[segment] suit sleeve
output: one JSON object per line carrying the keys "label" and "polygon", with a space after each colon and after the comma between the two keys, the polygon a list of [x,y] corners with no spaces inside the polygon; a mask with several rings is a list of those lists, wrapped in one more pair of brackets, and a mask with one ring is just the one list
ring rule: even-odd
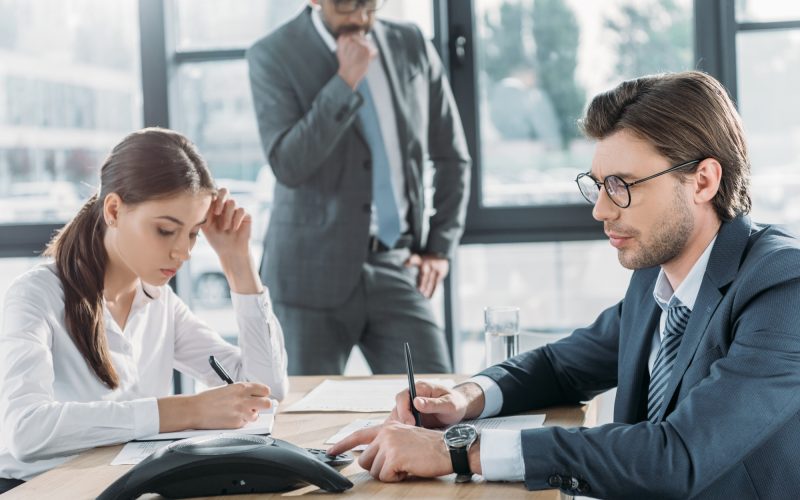
{"label": "suit sleeve", "polygon": [[[733,339],[727,354],[710,365],[710,373],[683,398],[665,420],[659,423],[610,424],[590,429],[547,428],[523,431],[522,438],[526,486],[530,489],[548,488],[547,479],[553,473],[579,478],[589,486],[592,496],[622,498],[684,498],[695,497],[761,446],[800,413],[800,343],[800,279],[796,271],[800,263],[793,263],[770,269],[763,265],[753,270],[747,293],[739,291],[731,306],[731,335]],[[793,271],[777,273],[778,268]]]}
{"label": "suit sleeve", "polygon": [[434,170],[433,184],[434,188],[433,205],[435,212],[430,220],[430,229],[426,248],[426,252],[451,256],[457,246],[463,232],[469,195],[471,161],[461,121],[449,83],[444,73],[443,66],[434,47],[418,32],[422,50],[426,51],[429,64],[429,118],[428,141],[429,154]]}
{"label": "suit sleeve", "polygon": [[[321,89],[308,109],[304,109],[295,90],[298,84],[286,70],[298,63],[286,64],[278,54],[280,50],[262,42],[249,49],[246,55],[249,67],[249,75],[259,133],[264,153],[278,181],[287,186],[294,187],[301,185],[314,175],[352,124],[363,101],[362,95],[352,90],[336,73]],[[289,47],[288,54],[292,53]]]}

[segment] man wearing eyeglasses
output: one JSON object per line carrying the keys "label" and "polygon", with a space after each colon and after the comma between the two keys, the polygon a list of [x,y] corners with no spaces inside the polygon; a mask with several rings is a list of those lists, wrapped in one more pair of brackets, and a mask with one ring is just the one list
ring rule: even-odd
{"label": "man wearing eyeglasses", "polygon": [[[797,497],[800,472],[800,243],[781,228],[750,221],[750,166],[739,116],[722,85],[700,71],[644,77],[623,83],[593,100],[582,123],[585,134],[597,141],[591,170],[575,179],[624,266],[634,271],[624,300],[602,312],[594,323],[562,340],[495,365],[453,389],[417,383],[415,404],[427,429],[451,426],[444,435],[439,431],[414,427],[407,390],[400,394],[388,424],[355,433],[328,451],[337,454],[359,443],[371,443],[358,462],[380,480],[397,481],[410,475],[428,477],[456,472],[465,477],[477,472],[489,480],[523,481],[528,489],[560,488],[568,493],[603,498],[663,498],[744,499]],[[613,387],[617,388],[613,423],[592,428],[567,429],[554,427],[516,431],[485,430],[478,436],[460,420],[584,402]]]}
{"label": "man wearing eyeglasses", "polygon": [[[263,149],[277,180],[262,269],[263,277],[273,283],[274,308],[285,330],[290,374],[341,374],[354,344],[359,346],[374,373],[403,373],[404,368],[403,342],[411,342],[418,371],[432,374],[453,371],[443,334],[428,301],[449,272],[449,261],[463,230],[468,194],[470,157],[457,110],[439,56],[415,25],[375,19],[384,0],[313,0],[299,15],[252,46],[247,53],[252,91]],[[428,160],[434,171],[432,205],[423,185]]]}

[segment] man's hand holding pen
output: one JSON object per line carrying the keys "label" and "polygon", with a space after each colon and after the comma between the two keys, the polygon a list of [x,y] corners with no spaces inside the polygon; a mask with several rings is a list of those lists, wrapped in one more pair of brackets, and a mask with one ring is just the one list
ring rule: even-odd
{"label": "man's hand holding pen", "polygon": [[[387,421],[382,425],[359,430],[332,446],[327,452],[332,455],[341,453],[361,444],[369,445],[358,459],[359,465],[370,473],[374,478],[387,482],[402,481],[408,476],[425,477],[436,477],[453,473],[452,461],[441,431],[414,426],[414,417],[411,411],[409,390],[404,390],[396,395],[396,405]],[[421,381],[415,383],[417,396],[414,401],[425,427],[441,428],[458,422],[465,418],[478,417],[483,406],[483,393],[479,386],[471,383],[460,385],[453,389]],[[481,474],[480,455],[480,444],[476,443],[469,451],[468,458],[471,470],[477,474]]]}
{"label": "man's hand holding pen", "polygon": [[[450,388],[421,381],[414,384],[415,390],[414,407],[418,410],[424,427],[416,427],[411,405],[410,390],[403,390],[396,395],[396,405],[386,422],[380,426],[371,427],[357,431],[331,447],[328,451],[331,455],[341,453],[361,444],[369,445],[359,458],[359,465],[370,472],[373,477],[382,481],[401,481],[408,476],[427,477],[436,477],[454,472],[448,449],[443,440],[443,432],[430,428],[442,428],[457,423],[466,418],[477,418],[484,408],[484,397],[482,389],[476,383],[466,383]],[[476,444],[470,448],[468,457],[471,471],[481,474],[480,455],[480,443]]]}

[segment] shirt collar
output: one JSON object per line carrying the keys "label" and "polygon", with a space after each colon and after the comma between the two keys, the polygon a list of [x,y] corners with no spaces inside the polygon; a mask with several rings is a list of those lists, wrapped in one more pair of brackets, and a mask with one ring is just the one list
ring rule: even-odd
{"label": "shirt collar", "polygon": [[707,266],[711,251],[717,238],[716,235],[707,246],[703,253],[691,269],[676,291],[674,291],[663,269],[660,270],[653,292],[654,299],[661,309],[665,311],[671,306],[679,303],[691,310],[692,310],[700,290]]}

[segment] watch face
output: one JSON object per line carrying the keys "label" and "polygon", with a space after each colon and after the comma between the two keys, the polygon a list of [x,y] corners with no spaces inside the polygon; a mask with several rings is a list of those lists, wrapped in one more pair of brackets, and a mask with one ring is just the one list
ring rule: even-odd
{"label": "watch face", "polygon": [[477,431],[474,426],[467,424],[460,424],[451,427],[445,431],[444,439],[449,446],[456,447],[465,447],[474,442],[477,437]]}

